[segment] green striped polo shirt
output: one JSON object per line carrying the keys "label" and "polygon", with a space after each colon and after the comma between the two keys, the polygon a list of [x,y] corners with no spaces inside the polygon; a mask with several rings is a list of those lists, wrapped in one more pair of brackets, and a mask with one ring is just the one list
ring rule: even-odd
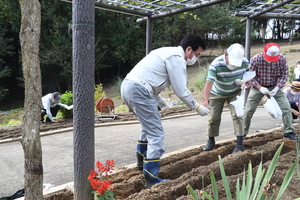
{"label": "green striped polo shirt", "polygon": [[242,66],[231,70],[227,67],[225,59],[225,55],[221,55],[213,60],[213,61],[209,67],[208,75],[206,80],[209,81],[213,82],[213,86],[211,90],[211,93],[215,95],[222,96],[227,96],[232,94],[240,89],[240,86],[235,84],[235,79],[242,79],[243,74],[247,71],[249,71],[249,64],[248,59],[244,57],[243,59]]}

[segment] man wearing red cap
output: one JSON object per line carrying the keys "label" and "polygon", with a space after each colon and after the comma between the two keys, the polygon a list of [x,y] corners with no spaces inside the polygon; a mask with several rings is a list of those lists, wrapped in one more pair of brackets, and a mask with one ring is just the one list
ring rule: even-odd
{"label": "man wearing red cap", "polygon": [[281,90],[284,86],[288,78],[288,68],[285,56],[280,53],[280,46],[275,43],[269,43],[265,45],[263,54],[262,52],[252,57],[250,61],[250,71],[256,71],[256,77],[251,80],[252,87],[251,89],[245,106],[244,125],[245,130],[244,131],[245,137],[249,130],[250,125],[252,117],[255,111],[263,96],[267,95],[268,97],[273,96],[277,102],[282,112],[282,117],[284,128],[284,133],[283,137],[288,138],[294,140],[298,139],[294,132],[294,128],[292,124],[292,117],[290,105],[283,91]]}

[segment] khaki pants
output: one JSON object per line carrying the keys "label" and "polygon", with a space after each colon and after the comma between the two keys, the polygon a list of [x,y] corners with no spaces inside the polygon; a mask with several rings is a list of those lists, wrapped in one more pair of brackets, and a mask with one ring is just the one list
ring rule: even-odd
{"label": "khaki pants", "polygon": [[236,100],[236,96],[241,94],[241,90],[240,90],[228,96],[218,96],[211,94],[210,93],[209,102],[209,108],[210,112],[208,116],[208,122],[207,126],[208,136],[211,137],[215,137],[219,136],[219,129],[221,121],[221,117],[223,109],[225,102],[227,102],[228,103],[233,121],[234,129],[234,134],[237,136],[242,136],[244,135],[243,128],[243,118],[236,115],[235,107],[229,103]]}
{"label": "khaki pants", "polygon": [[[249,131],[250,123],[251,125],[251,120],[256,109],[261,100],[264,95],[259,90],[255,88],[251,88],[250,91],[246,104],[244,114],[244,125],[245,129],[244,131],[245,135],[247,135]],[[281,89],[280,89],[274,97],[278,104],[283,114],[282,113],[282,118],[284,129],[284,133],[287,133],[294,132],[294,128],[292,124],[292,117],[291,110],[289,102],[284,93]],[[271,92],[274,88],[275,87],[270,87],[266,89],[269,89]],[[271,118],[267,119],[265,120],[271,120]]]}

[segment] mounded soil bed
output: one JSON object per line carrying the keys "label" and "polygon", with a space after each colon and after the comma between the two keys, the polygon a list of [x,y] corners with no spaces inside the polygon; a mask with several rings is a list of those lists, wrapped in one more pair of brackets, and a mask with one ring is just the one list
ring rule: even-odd
{"label": "mounded soil bed", "polygon": [[[169,179],[170,181],[158,184],[150,188],[143,188],[144,180],[143,174],[136,169],[126,170],[114,176],[114,186],[116,199],[137,199],[142,200],[151,199],[155,200],[168,199],[193,199],[187,193],[186,187],[189,183],[199,193],[200,189],[210,193],[211,191],[211,182],[209,176],[209,171],[212,170],[216,177],[220,199],[227,199],[224,191],[219,168],[218,155],[222,157],[223,163],[230,187],[231,191],[235,191],[236,182],[238,177],[242,179],[244,169],[247,167],[250,160],[254,169],[254,173],[256,173],[257,168],[262,158],[263,166],[267,168],[276,151],[281,144],[285,142],[275,174],[270,182],[280,186],[287,170],[295,160],[296,156],[296,144],[294,141],[282,139],[282,135],[281,130],[266,134],[261,134],[251,137],[245,138],[245,151],[234,155],[230,155],[235,144],[235,140],[217,145],[217,148],[209,152],[205,152],[200,148],[195,149],[181,153],[162,159],[159,177]],[[300,192],[299,187],[300,181],[295,174],[288,188],[285,193],[285,199],[293,199],[300,196]]]}
{"label": "mounded soil bed", "polygon": [[[203,151],[200,147],[161,159],[161,167],[159,175],[161,178],[170,179],[170,181],[157,184],[150,188],[144,188],[144,178],[143,173],[136,168],[126,169],[113,175],[115,199],[123,200],[127,199],[146,200],[184,200],[193,199],[187,192],[186,187],[189,183],[193,187],[200,197],[200,190],[204,190],[208,193],[212,193],[211,183],[209,175],[210,169],[214,172],[218,187],[219,199],[227,200],[222,182],[219,168],[218,155],[221,156],[230,187],[231,191],[234,192],[236,183],[238,177],[242,180],[244,171],[247,167],[250,160],[253,167],[253,179],[258,166],[261,160],[264,168],[267,169],[276,151],[284,141],[284,144],[278,164],[270,182],[271,185],[275,184],[279,190],[286,173],[296,158],[296,142],[286,139],[282,139],[282,131],[273,131],[273,132],[257,134],[257,135],[245,138],[245,151],[231,156],[232,148],[233,150],[236,141],[231,141],[217,144],[217,146],[214,150],[207,152]],[[291,181],[283,196],[282,200],[291,200],[300,197],[300,179],[295,172]],[[65,190],[58,193],[49,195],[44,198],[47,200],[52,200],[56,199],[63,200],[70,200],[74,198],[70,191]],[[234,198],[236,196],[232,193]]]}
{"label": "mounded soil bed", "polygon": [[[252,164],[254,177],[258,166],[262,160],[263,167],[267,169],[272,158],[280,145],[284,142],[284,146],[282,150],[278,164],[270,182],[277,185],[278,191],[288,169],[296,159],[296,142],[291,140],[282,138],[283,133],[280,130],[267,133],[261,133],[245,138],[245,151],[231,156],[231,152],[235,145],[235,141],[231,141],[223,143],[218,143],[214,150],[207,152],[203,151],[201,147],[193,149],[166,157],[161,160],[161,166],[159,178],[170,179],[170,181],[157,184],[150,188],[144,188],[144,178],[143,173],[136,168],[125,169],[113,175],[115,199],[158,200],[180,200],[193,199],[187,192],[186,187],[189,183],[195,189],[198,194],[203,190],[208,193],[212,192],[209,174],[210,170],[214,172],[218,187],[219,199],[227,199],[221,179],[218,158],[219,154],[221,156],[231,190],[234,198],[235,185],[238,178],[242,179],[244,170],[247,169],[250,160]],[[282,200],[288,200],[300,197],[300,175],[295,172],[291,181],[283,196]],[[45,200],[69,200],[73,199],[73,193],[64,189],[63,191],[45,196]],[[66,121],[56,124],[41,124],[41,131],[50,130],[54,128],[65,128],[72,125],[72,120]],[[174,115],[190,113],[187,107],[176,107],[162,112],[163,117]],[[0,134],[7,138],[16,137],[20,136],[20,127],[15,127],[10,136],[8,128],[4,135],[2,129]],[[117,120],[121,121],[136,120],[132,113],[120,115]],[[95,123],[105,123],[99,121]]]}
{"label": "mounded soil bed", "polygon": [[[96,115],[95,118],[95,124],[99,124],[103,123],[112,122],[116,123],[120,122],[138,120],[132,112],[124,112],[122,113],[115,113],[116,117],[112,120],[108,120],[112,118],[104,117],[99,116],[101,115]],[[49,131],[62,129],[70,127],[74,126],[73,125],[73,119],[59,119],[59,123],[53,123],[49,122],[40,124],[40,132],[45,132]],[[16,125],[12,126],[0,127],[0,140],[10,139],[17,138],[21,137],[22,133],[22,126],[20,125]],[[161,111],[160,110],[161,116],[162,117],[167,117],[177,115],[188,114],[195,113],[195,112],[190,110],[187,106],[177,106],[179,107],[174,107]],[[6,114],[0,113],[0,114],[4,115]]]}

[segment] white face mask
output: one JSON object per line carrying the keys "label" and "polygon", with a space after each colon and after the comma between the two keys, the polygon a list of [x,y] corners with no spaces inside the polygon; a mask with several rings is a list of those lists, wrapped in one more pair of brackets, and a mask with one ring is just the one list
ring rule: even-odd
{"label": "white face mask", "polygon": [[227,65],[228,69],[233,70],[238,67],[233,65],[232,65],[228,63]]}
{"label": "white face mask", "polygon": [[300,68],[300,64],[299,65],[298,63],[297,68]]}
{"label": "white face mask", "polygon": [[296,92],[292,90],[291,90],[291,94],[294,95],[300,94],[298,93],[300,92]]}
{"label": "white face mask", "polygon": [[187,65],[194,65],[196,63],[197,59],[197,58],[194,54],[192,58],[193,59],[189,59],[189,57],[186,62],[187,62]]}

